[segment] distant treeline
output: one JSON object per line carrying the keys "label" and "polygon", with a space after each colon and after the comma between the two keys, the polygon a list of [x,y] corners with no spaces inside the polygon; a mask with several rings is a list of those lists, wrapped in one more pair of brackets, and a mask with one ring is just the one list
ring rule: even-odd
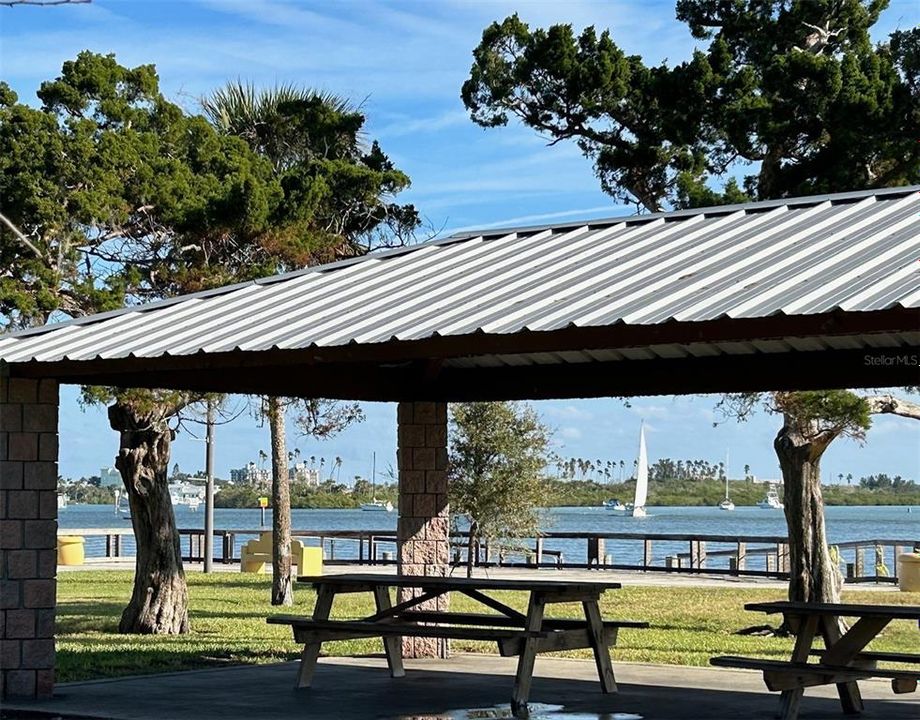
{"label": "distant treeline", "polygon": [[[291,508],[355,508],[374,499],[389,501],[396,507],[397,503],[397,489],[395,484],[389,485],[378,484],[374,493],[370,483],[360,479],[353,488],[328,481],[317,486],[294,483],[291,488]],[[241,485],[224,485],[215,496],[215,508],[249,508],[258,507],[260,497],[270,496],[270,489]]]}
{"label": "distant treeline", "polygon": [[[621,482],[635,477],[636,460],[592,459],[572,457],[573,458],[558,458],[554,463],[559,478],[563,480],[593,481],[599,483]],[[703,481],[714,479],[725,479],[726,467],[724,462],[713,462],[703,459],[682,459],[660,458],[649,466],[649,479],[665,482],[685,480]],[[753,480],[750,465],[743,465],[744,479],[749,481]]]}
{"label": "distant treeline", "polygon": [[[879,474],[860,478],[856,485],[823,485],[823,495],[826,505],[920,505],[920,485],[911,480]],[[723,499],[725,491],[724,478],[650,479],[648,504],[654,506],[714,506]],[[636,481],[614,482],[599,482],[592,480],[550,478],[545,481],[548,487],[551,506],[599,506],[605,500],[616,497],[625,502],[632,501]],[[291,489],[292,508],[355,508],[375,498],[369,481],[359,480],[351,487],[328,480],[316,486],[294,483]],[[270,489],[244,485],[220,484],[215,497],[215,506],[219,508],[257,508],[261,497],[270,496]],[[59,489],[67,493],[72,503],[109,504],[114,503],[114,488],[97,486],[82,479],[76,482],[61,482]],[[746,480],[730,480],[729,495],[737,506],[754,505],[765,496],[766,485]],[[376,499],[397,503],[397,484],[377,484]],[[782,485],[777,489],[782,498]]]}
{"label": "distant treeline", "polygon": [[[725,497],[725,480],[649,480],[648,506],[715,506]],[[824,485],[822,489],[825,505],[920,505],[920,485],[907,480],[895,489],[889,486],[870,487],[866,486]],[[618,498],[624,503],[632,500],[635,490],[635,480],[629,480],[623,483],[608,484],[591,481],[565,481],[549,478],[551,506],[587,506],[600,505],[605,499]],[[732,479],[729,483],[729,495],[737,506],[753,506],[766,495],[767,488],[764,484]],[[783,489],[780,485],[777,489],[782,499]]]}

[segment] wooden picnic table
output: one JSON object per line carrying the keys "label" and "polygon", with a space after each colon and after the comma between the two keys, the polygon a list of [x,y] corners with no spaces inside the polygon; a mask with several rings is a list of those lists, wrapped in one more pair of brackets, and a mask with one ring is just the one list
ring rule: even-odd
{"label": "wooden picnic table", "polygon": [[[326,641],[380,636],[383,640],[389,670],[393,678],[404,676],[400,637],[407,636],[495,641],[502,656],[518,656],[518,663],[512,696],[512,710],[515,716],[525,716],[536,654],[546,652],[582,648],[593,650],[602,692],[616,692],[616,684],[608,647],[615,645],[619,627],[647,627],[647,623],[622,620],[603,620],[597,601],[607,591],[621,588],[619,582],[569,582],[516,579],[496,579],[364,574],[342,574],[298,578],[298,583],[310,583],[318,594],[312,617],[281,615],[268,618],[269,623],[291,625],[296,641],[304,643],[297,683],[298,687],[310,687],[322,643]],[[329,620],[331,608],[336,594],[372,592],[377,612],[358,620]],[[458,592],[491,609],[491,613],[468,613],[422,610],[416,606],[451,592]],[[528,609],[524,614],[489,595],[487,591],[520,591],[529,593]],[[580,601],[585,619],[546,617],[544,612],[547,605]],[[418,588],[419,595],[393,605],[390,588]]]}
{"label": "wooden picnic table", "polygon": [[[836,684],[844,714],[858,714],[864,707],[856,680],[874,677],[890,679],[894,693],[907,693],[915,691],[920,677],[920,653],[867,652],[866,648],[893,620],[908,620],[920,622],[920,606],[806,603],[785,601],[746,604],[744,609],[772,614],[782,613],[788,624],[796,633],[795,645],[789,662],[727,656],[711,658],[712,665],[762,670],[767,688],[781,691],[781,717],[785,720],[796,720],[805,687]],[[879,669],[877,662],[900,663],[917,666],[906,670]],[[847,630],[841,631],[840,618],[858,618]],[[824,649],[814,649],[813,645],[817,636],[823,638]],[[817,662],[808,662],[809,656],[817,656]]]}

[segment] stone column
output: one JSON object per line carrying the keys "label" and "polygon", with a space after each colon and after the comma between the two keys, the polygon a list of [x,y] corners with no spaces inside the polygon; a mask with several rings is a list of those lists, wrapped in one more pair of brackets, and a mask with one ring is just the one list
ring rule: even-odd
{"label": "stone column", "polygon": [[55,647],[54,632],[56,595],[56,570],[58,419],[58,385],[56,381],[5,377],[0,364],[0,697],[46,697],[52,694],[54,681]]}
{"label": "stone column", "polygon": [[[399,573],[410,575],[445,576],[448,570],[449,528],[447,489],[447,404],[431,402],[403,402],[398,405],[398,455],[399,477],[398,565]],[[448,640],[426,638],[403,638],[403,655],[408,658],[429,657],[447,657],[449,653]],[[418,605],[416,609],[433,610],[447,610],[449,602],[447,595]],[[419,594],[419,590],[402,590],[399,597],[401,602]]]}

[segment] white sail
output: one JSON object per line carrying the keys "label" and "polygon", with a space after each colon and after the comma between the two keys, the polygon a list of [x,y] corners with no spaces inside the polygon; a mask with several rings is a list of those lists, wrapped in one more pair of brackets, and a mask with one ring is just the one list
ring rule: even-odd
{"label": "white sail", "polygon": [[639,450],[638,453],[635,498],[633,504],[634,508],[644,508],[647,500],[648,484],[648,464],[646,444],[643,424],[640,428]]}

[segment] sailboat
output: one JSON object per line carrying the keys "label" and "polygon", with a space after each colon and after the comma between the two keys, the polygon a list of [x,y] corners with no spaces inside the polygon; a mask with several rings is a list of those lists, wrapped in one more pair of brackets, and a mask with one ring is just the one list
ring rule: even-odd
{"label": "sailboat", "polygon": [[735,504],[729,499],[729,455],[727,450],[726,454],[725,471],[725,498],[717,505],[721,510],[730,511],[735,510]]}
{"label": "sailboat", "polygon": [[381,501],[376,498],[376,452],[373,455],[371,478],[372,476],[372,502],[360,504],[360,509],[364,511],[369,511],[392,512],[394,506],[388,501]]}
{"label": "sailboat", "polygon": [[639,448],[638,452],[635,495],[633,503],[627,504],[625,515],[633,517],[647,517],[645,506],[647,500],[648,484],[648,464],[646,444],[644,430],[644,422],[640,426]]}

